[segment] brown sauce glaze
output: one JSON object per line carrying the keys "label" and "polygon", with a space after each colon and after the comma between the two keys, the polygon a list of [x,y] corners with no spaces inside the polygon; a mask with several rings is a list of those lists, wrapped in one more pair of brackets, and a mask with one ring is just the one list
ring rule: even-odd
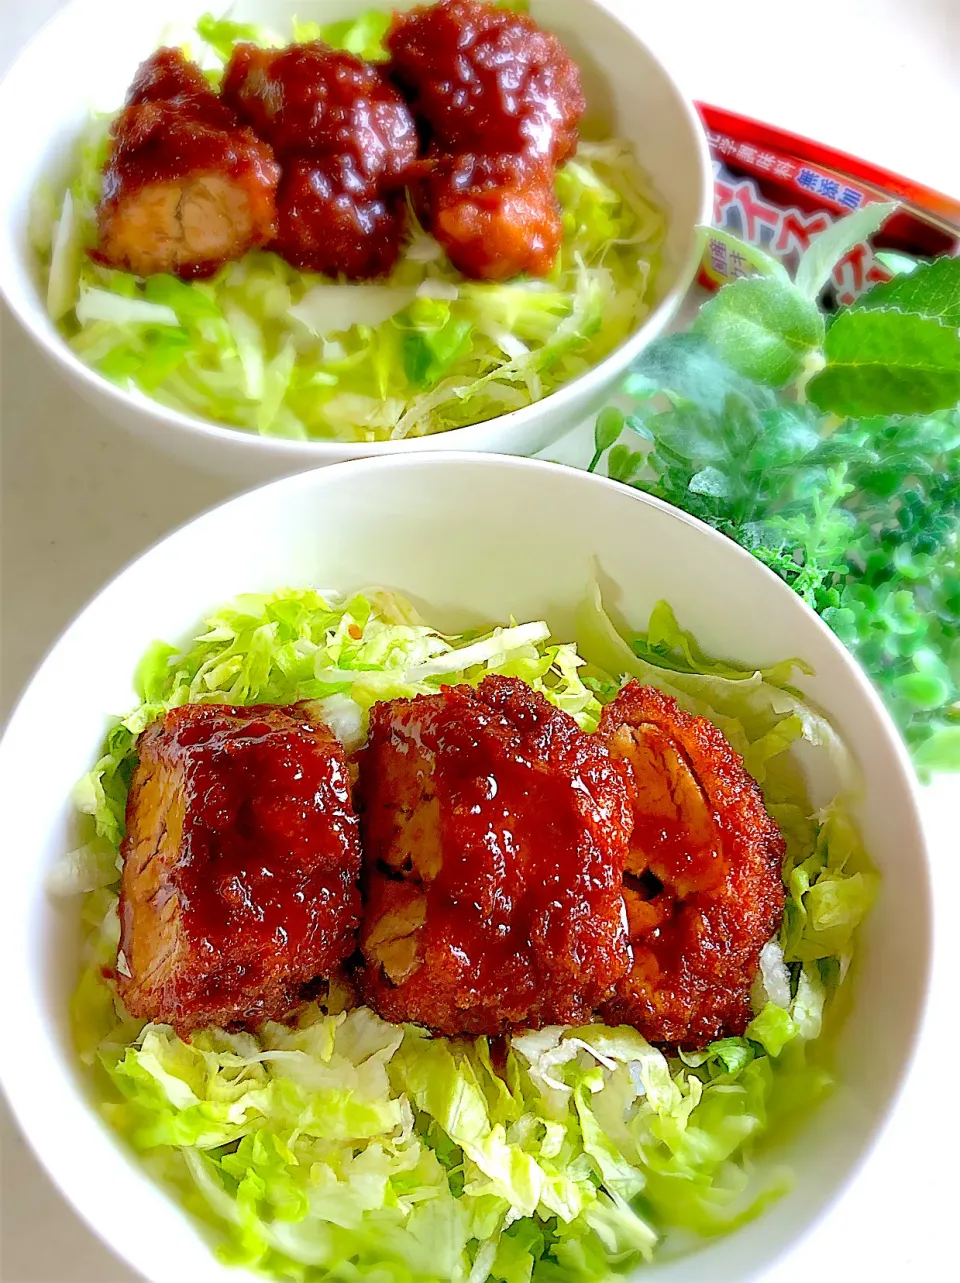
{"label": "brown sauce glaze", "polygon": [[277,201],[277,238],[271,247],[295,267],[334,276],[341,275],[354,280],[375,278],[390,273],[400,257],[406,226],[403,194],[383,192],[356,174],[348,160],[299,157],[286,163]]}
{"label": "brown sauce glaze", "polygon": [[198,121],[221,129],[235,129],[240,124],[236,113],[214,92],[200,68],[186,58],[180,49],[165,47],[159,49],[139,67],[125,99],[125,106],[136,106],[150,102],[167,102],[175,104]]}
{"label": "brown sauce glaze", "polygon": [[391,56],[391,73],[436,141],[447,151],[532,152],[554,163],[561,163],[575,152],[578,140],[577,127],[586,107],[578,69],[557,37],[543,30],[527,15],[514,13],[482,0],[444,0],[439,5],[419,7],[396,15],[386,43]]}
{"label": "brown sauce glaze", "polygon": [[415,124],[408,106],[378,66],[316,42],[275,50],[247,44],[237,45],[225,72],[221,91],[224,98],[280,156],[309,154],[349,159],[356,174],[383,188],[402,184],[410,167],[418,160],[419,144]]}
{"label": "brown sauce glaze", "polygon": [[249,249],[266,244],[275,235],[275,194],[280,175],[271,150],[249,130],[238,126],[235,114],[210,91],[199,69],[174,50],[162,49],[140,67],[128,96],[128,104],[114,123],[98,212],[98,244],[90,255],[98,262],[143,276],[166,271],[190,280],[212,275],[225,262],[242,257]]}
{"label": "brown sauce glaze", "polygon": [[[341,908],[333,901],[347,891],[353,861],[344,859],[356,842],[356,830],[345,764],[327,741],[319,752],[314,723],[273,707],[226,709],[206,705],[202,714],[193,713],[174,728],[174,752],[189,758],[182,854],[174,879],[187,927],[204,950],[224,950],[237,932],[253,938],[266,954],[294,943],[313,950]],[[323,941],[321,952],[340,955],[345,933],[341,927],[331,942]]]}
{"label": "brown sauce glaze", "polygon": [[529,154],[492,153],[488,154],[462,153],[435,157],[432,170],[418,186],[418,205],[425,224],[444,249],[455,268],[474,280],[506,280],[523,273],[542,277],[551,271],[562,243],[563,225],[555,191],[553,166],[548,162]]}
{"label": "brown sauce glaze", "polygon": [[175,709],[144,733],[129,802],[121,907],[122,948],[132,975],[122,988],[132,1013],[171,1021],[181,1030],[205,1023],[250,1023],[288,1013],[303,985],[331,972],[352,950],[359,917],[359,843],[346,760],[338,741],[301,706],[237,708],[206,704]]}
{"label": "brown sauce glaze", "polygon": [[440,4],[397,14],[387,38],[392,76],[410,100],[433,163],[420,188],[420,205],[427,224],[457,269],[474,280],[505,280],[523,274],[548,275],[561,248],[563,229],[555,189],[555,168],[576,152],[579,124],[586,107],[578,69],[558,39],[524,15],[516,14],[480,0],[444,0]]}
{"label": "brown sauce glaze", "polygon": [[271,248],[297,268],[353,279],[366,279],[388,274],[398,261],[406,228],[406,205],[402,187],[417,171],[419,144],[415,123],[406,103],[379,67],[316,42],[275,50],[244,44],[237,46],[224,74],[222,92],[226,101],[275,149],[285,169],[278,199],[278,232]]}
{"label": "brown sauce glaze", "polygon": [[583,1021],[624,971],[628,961],[621,906],[621,873],[630,823],[623,778],[598,741],[522,682],[488,677],[478,689],[450,687],[438,695],[374,706],[369,745],[361,765],[362,821],[369,897],[360,943],[367,957],[366,996],[385,1018],[423,1023],[442,1033],[498,1034],[514,1027]]}

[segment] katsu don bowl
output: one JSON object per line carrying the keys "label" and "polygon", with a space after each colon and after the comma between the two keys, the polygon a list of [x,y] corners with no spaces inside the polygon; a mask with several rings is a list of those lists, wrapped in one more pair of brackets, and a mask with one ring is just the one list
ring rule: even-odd
{"label": "katsu don bowl", "polygon": [[[353,457],[452,449],[534,454],[598,409],[632,359],[666,325],[696,273],[697,225],[709,220],[712,188],[706,143],[694,110],[641,39],[592,0],[531,0],[529,17],[499,13],[492,0],[457,0],[450,23],[493,22],[484,81],[470,59],[462,60],[446,96],[427,91],[448,68],[418,63],[419,35],[406,34],[404,74],[384,61],[392,12],[410,12],[413,0],[377,5],[377,0],[242,0],[226,13],[199,0],[133,7],[120,0],[72,0],[25,50],[0,89],[0,108],[20,123],[0,179],[0,288],[15,314],[73,387],[106,416],[188,461],[214,471],[262,479]],[[167,62],[142,66],[165,46]],[[437,58],[455,57],[448,39]]]}
{"label": "katsu don bowl", "polygon": [[19,1124],[66,1198],[123,1259],[156,1283],[182,1278],[601,1279],[620,1277],[737,1283],[760,1276],[830,1205],[878,1138],[911,1060],[927,986],[930,940],[927,864],[908,757],[868,680],[814,614],[757,561],[698,522],[606,480],[546,463],[451,454],[353,462],[278,481],[198,518],[139,559],[89,604],[48,655],[13,715],[0,748],[6,923],[1,948],[13,1053],[0,1071]]}

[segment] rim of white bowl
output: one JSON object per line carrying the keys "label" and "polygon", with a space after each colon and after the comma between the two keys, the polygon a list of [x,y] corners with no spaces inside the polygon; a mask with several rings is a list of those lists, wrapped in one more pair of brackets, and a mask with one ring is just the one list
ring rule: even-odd
{"label": "rim of white bowl", "polygon": [[[528,406],[478,423],[433,434],[394,441],[364,442],[312,439],[304,441],[266,436],[173,410],[143,394],[122,389],[79,359],[55,328],[52,334],[42,324],[48,318],[41,298],[32,308],[7,290],[0,260],[0,294],[22,326],[54,363],[65,366],[76,379],[93,392],[106,397],[121,412],[133,405],[186,440],[191,436],[291,462],[310,454],[318,463],[330,455],[341,460],[344,449],[356,452],[355,458],[387,457],[425,450],[448,452],[480,450],[478,443],[495,424],[521,428],[545,410],[559,414],[567,401],[601,386],[614,368],[623,368],[662,331],[676,313],[697,276],[704,251],[697,224],[690,229],[690,244],[672,288],[657,302],[642,325],[620,345],[582,375]],[[633,44],[641,48],[666,79],[697,144],[700,224],[710,226],[713,216],[713,187],[712,162],[705,130],[692,100],[660,56],[602,0],[584,1],[603,10]],[[92,0],[70,0],[25,43],[0,82],[0,102],[8,80],[31,49],[70,12],[89,4]],[[451,440],[450,450],[437,443]]]}
{"label": "rim of white bowl", "polygon": [[[82,617],[159,547],[216,516],[222,509],[255,503],[263,491],[309,489],[316,481],[380,470],[399,471],[406,468],[460,466],[502,468],[527,471],[532,476],[560,471],[578,479],[574,483],[605,488],[620,496],[656,508],[671,519],[693,527],[708,541],[723,541],[731,555],[750,562],[770,585],[770,591],[788,595],[809,618],[836,656],[847,677],[879,719],[899,770],[903,796],[916,837],[926,933],[923,940],[922,983],[906,1053],[882,1112],[844,1176],[798,1232],[779,1246],[761,1266],[766,1272],[806,1240],[855,1181],[884,1136],[896,1112],[915,1063],[929,1012],[933,951],[931,860],[919,803],[919,784],[907,749],[875,687],[854,657],[817,615],[786,583],[739,545],[697,519],[659,499],[602,476],[563,464],[489,452],[452,451],[436,454],[353,459],[261,483],[196,515],[153,543],[130,561],[87,601],[49,647],[24,686],[0,735],[0,774],[10,738],[32,687],[53,655],[69,643],[71,633]],[[52,1183],[95,1236],[130,1267],[139,1270],[135,1257],[117,1244],[103,1216],[104,1199],[75,1173],[62,1171],[58,1161],[59,1124],[30,1112],[33,1092],[29,1063],[14,1057],[0,1058],[0,1084],[21,1133]],[[34,1023],[40,1013],[31,1006],[26,1009]],[[151,1177],[147,1177],[160,1194],[167,1194]],[[120,1147],[129,1163],[138,1160]],[[190,1216],[178,1203],[173,1203],[185,1218]],[[88,1101],[88,1115],[95,1116],[94,1106]],[[760,1276],[753,1270],[743,1283]],[[111,1144],[111,1137],[100,1132],[101,1138]]]}

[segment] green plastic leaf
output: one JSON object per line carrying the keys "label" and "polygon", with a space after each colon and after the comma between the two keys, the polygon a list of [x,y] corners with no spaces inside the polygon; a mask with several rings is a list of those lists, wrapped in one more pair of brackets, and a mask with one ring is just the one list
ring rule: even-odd
{"label": "green plastic leaf", "polygon": [[941,257],[933,261],[914,264],[914,270],[891,281],[878,284],[856,301],[852,310],[879,308],[896,308],[904,312],[937,320],[945,326],[955,329],[960,328],[960,258]]}
{"label": "green plastic leaf", "polygon": [[[877,364],[898,398],[874,395],[868,407],[850,402],[848,371],[831,371],[816,379],[812,369],[825,361],[812,353],[798,383],[779,394],[742,376],[701,333],[676,335],[653,344],[637,362],[624,390],[643,399],[626,421],[648,444],[644,467],[629,483],[701,519],[737,542],[777,574],[816,611],[853,652],[879,688],[912,753],[950,730],[960,695],[960,568],[957,563],[960,515],[960,406],[923,413],[932,400],[922,342],[917,344],[918,370],[886,370],[891,345],[925,318],[940,325],[932,334],[955,361],[951,305],[955,260],[923,268],[928,283],[922,294],[896,290],[891,297],[940,315],[926,318],[893,305],[883,310],[896,312]],[[883,285],[849,311],[856,316],[872,312],[889,295]],[[918,761],[950,762],[953,756],[930,747]],[[841,312],[829,341],[838,345],[849,322]],[[617,460],[628,480],[634,466],[626,456]],[[878,410],[853,420],[846,411]],[[815,401],[838,411],[821,415]],[[842,390],[845,400],[825,399]],[[852,364],[862,355],[854,345]],[[804,400],[808,381],[812,400]]]}
{"label": "green plastic leaf", "polygon": [[816,300],[829,281],[834,268],[854,247],[872,236],[897,209],[896,203],[877,203],[868,205],[839,219],[815,237],[800,259],[795,277],[795,287],[810,300]]}
{"label": "green plastic leaf", "polygon": [[748,278],[729,283],[702,309],[695,328],[708,339],[734,370],[746,377],[774,387],[782,386],[798,374],[808,354],[821,346],[824,336],[824,318],[818,307],[791,285],[774,278]]}
{"label": "green plastic leaf", "polygon": [[732,367],[702,333],[688,332],[659,339],[645,349],[632,368],[627,391],[634,395],[638,393],[637,381],[642,380],[650,390],[668,392],[712,413],[721,411],[728,395],[734,392],[761,410],[773,406],[774,397],[769,388],[745,378]]}
{"label": "green plastic leaf", "polygon": [[[838,415],[858,418],[879,415],[930,413],[956,405],[960,398],[960,333],[932,318],[904,312],[892,306],[848,310],[839,314],[828,331],[824,347],[826,366],[807,384],[807,396],[814,405]],[[907,278],[905,286],[915,278]]]}
{"label": "green plastic leaf", "polygon": [[894,251],[878,250],[874,254],[878,262],[889,272],[894,276],[907,275],[915,271],[920,264],[920,260],[911,257]]}
{"label": "green plastic leaf", "polygon": [[774,278],[784,283],[789,283],[789,276],[782,262],[763,251],[760,247],[746,242],[725,230],[711,226],[700,230],[705,239],[716,240],[726,246],[729,251],[738,254],[756,270],[760,275]]}
{"label": "green plastic leaf", "polygon": [[618,440],[624,429],[625,423],[625,416],[621,411],[613,407],[606,407],[597,417],[595,428],[595,448],[597,456],[601,455],[613,446]]}
{"label": "green plastic leaf", "polygon": [[647,465],[647,455],[641,451],[632,451],[626,444],[619,444],[612,448],[608,457],[608,476],[612,479],[628,484],[632,482],[642,474]]}
{"label": "green plastic leaf", "polygon": [[951,683],[933,674],[916,672],[902,675],[893,682],[892,689],[896,695],[909,701],[920,709],[931,711],[942,706],[950,696]]}
{"label": "green plastic leaf", "polygon": [[708,467],[696,474],[689,483],[689,490],[693,493],[723,499],[733,498],[738,492],[738,488],[728,475],[713,467]]}
{"label": "green plastic leaf", "polygon": [[960,726],[941,727],[916,748],[913,755],[916,766],[920,769],[929,771],[960,772]]}

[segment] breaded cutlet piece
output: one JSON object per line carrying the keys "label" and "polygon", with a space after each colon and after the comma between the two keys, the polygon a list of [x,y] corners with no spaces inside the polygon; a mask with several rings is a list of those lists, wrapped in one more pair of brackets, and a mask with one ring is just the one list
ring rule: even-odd
{"label": "breaded cutlet piece", "polygon": [[697,1049],[719,1037],[742,1034],[751,1017],[750,990],[758,971],[760,951],[779,927],[785,905],[781,870],[785,848],[780,830],[766,810],[760,789],[720,730],[707,719],[686,713],[666,694],[633,681],[605,708],[598,732],[613,756],[629,767],[634,826],[624,877],[624,891],[633,957],[632,966],[600,1013],[609,1024],[632,1024],[651,1042]]}
{"label": "breaded cutlet piece", "polygon": [[210,704],[175,708],[145,730],[138,743],[139,760],[128,799],[120,908],[122,930],[117,970],[119,993],[132,1016],[171,1024],[182,1035],[204,1025],[254,1027],[266,1019],[282,1019],[296,1007],[303,986],[330,973],[353,951],[359,918],[360,846],[347,765],[342,748],[329,729],[313,717],[309,705],[238,707]]}
{"label": "breaded cutlet piece", "polygon": [[632,821],[624,776],[597,737],[582,733],[573,720],[522,681],[491,675],[477,687],[448,687],[435,695],[381,703],[372,709],[369,742],[361,757],[359,789],[365,872],[365,909],[360,941],[366,964],[361,983],[365,998],[387,1020],[416,1022],[443,1034],[495,1035],[512,1029],[584,1022],[627,969],[629,960],[622,912],[621,875]]}
{"label": "breaded cutlet piece", "polygon": [[98,263],[144,276],[167,272],[188,280],[210,276],[227,261],[239,259],[249,250],[267,244],[276,234],[276,192],[281,173],[269,146],[240,124],[235,113],[209,89],[200,70],[177,50],[161,49],[141,66],[131,86],[125,108],[114,123],[98,210],[98,243],[90,254]]}

